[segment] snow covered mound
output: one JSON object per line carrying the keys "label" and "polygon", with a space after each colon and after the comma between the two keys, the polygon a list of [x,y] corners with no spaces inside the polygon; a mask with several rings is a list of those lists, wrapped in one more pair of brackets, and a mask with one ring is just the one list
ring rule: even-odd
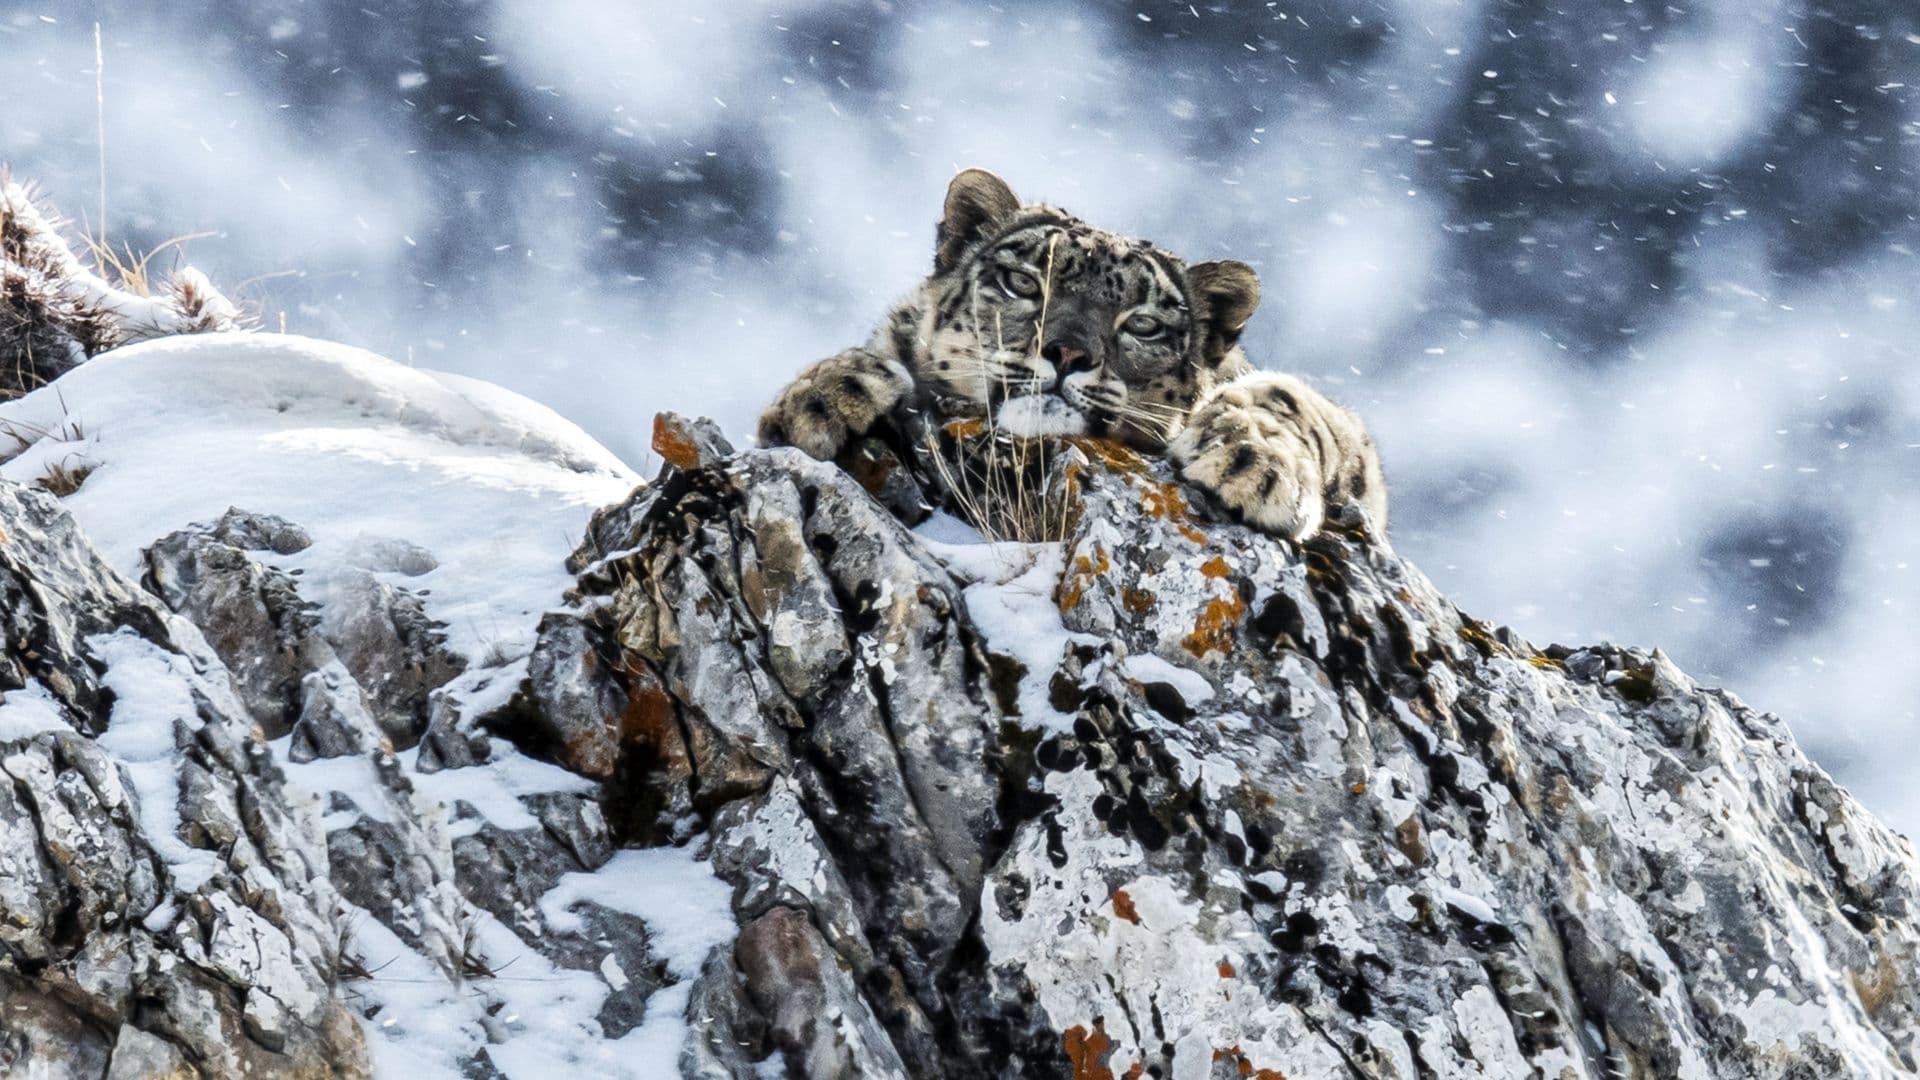
{"label": "snow covered mound", "polygon": [[638,480],[619,460],[551,410],[487,383],[410,368],[355,348],[290,336],[233,333],[161,338],[105,353],[22,399],[0,405],[0,477],[66,491],[66,505],[111,564],[132,578],[142,575],[142,550],[170,532],[237,507],[298,523],[310,534],[310,545],[270,561],[308,577],[308,594],[324,599],[340,573],[361,569],[405,584],[446,629],[448,648],[471,663],[525,656],[540,612],[558,604],[571,579],[562,564],[593,509],[623,496]]}

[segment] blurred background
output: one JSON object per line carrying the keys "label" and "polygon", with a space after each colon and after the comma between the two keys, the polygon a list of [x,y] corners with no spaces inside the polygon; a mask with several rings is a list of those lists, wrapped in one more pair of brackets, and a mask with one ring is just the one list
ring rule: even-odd
{"label": "blurred background", "polygon": [[[1899,828],[1920,828],[1920,540],[1920,326],[1916,166],[1920,164],[1920,7],[1862,0],[1284,0],[985,3],[540,0],[64,0],[0,0],[0,158],[98,230],[97,108],[104,110],[108,239],[140,251],[186,233],[189,260],[250,299],[271,327],[357,343],[408,363],[488,378],[554,406],[645,472],[654,410],[708,413],[743,437],[759,408],[801,364],[863,340],[890,302],[927,271],[943,185],[960,166],[993,167],[1020,192],[1197,258],[1239,257],[1261,270],[1267,297],[1246,338],[1257,364],[1302,372],[1361,413],[1379,436],[1394,494],[1394,541],[1465,608],[1544,642],[1660,645],[1694,675],[1786,717],[1810,752]],[[95,23],[105,64],[96,99]]]}

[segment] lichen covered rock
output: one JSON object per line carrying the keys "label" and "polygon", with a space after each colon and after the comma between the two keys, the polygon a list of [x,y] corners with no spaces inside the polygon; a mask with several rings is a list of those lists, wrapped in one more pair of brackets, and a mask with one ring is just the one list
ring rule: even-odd
{"label": "lichen covered rock", "polygon": [[614,557],[582,561],[584,606],[633,686],[665,688],[671,717],[627,744],[686,798],[659,797],[640,834],[707,834],[716,871],[733,884],[740,935],[695,991],[720,1017],[682,1058],[691,1072],[745,1076],[739,1062],[777,1051],[791,1075],[1351,1076],[1809,1076],[1906,1074],[1917,1062],[1914,854],[1801,755],[1779,721],[1691,682],[1656,651],[1537,648],[1458,613],[1407,563],[1338,529],[1300,547],[1218,519],[1158,465],[1097,444],[1063,448],[1051,474],[1072,479],[1076,516],[1059,544],[953,543],[950,523],[909,530],[843,471],[788,450],[733,452],[669,419],[670,467],[649,490],[601,518],[627,531],[595,538]]}
{"label": "lichen covered rock", "polygon": [[141,589],[101,564],[51,497],[0,484],[0,616],[9,628],[1,708],[0,1053],[7,1070],[57,1076],[383,1074],[497,1076],[558,1067],[596,1076],[807,1077],[1804,1077],[1908,1075],[1918,1056],[1913,853],[1802,756],[1778,721],[1691,681],[1656,651],[1534,646],[1461,615],[1404,561],[1341,527],[1299,546],[1227,522],[1158,464],[1088,441],[1051,448],[1039,471],[1057,541],[991,544],[943,513],[940,476],[884,438],[860,445],[855,472],[784,450],[734,452],[713,427],[662,418],[660,476],[595,517],[572,561],[578,582],[521,653],[474,665],[452,658],[413,585],[435,556],[396,540],[358,554],[350,573],[304,574],[302,525],[240,510],[154,539]]}

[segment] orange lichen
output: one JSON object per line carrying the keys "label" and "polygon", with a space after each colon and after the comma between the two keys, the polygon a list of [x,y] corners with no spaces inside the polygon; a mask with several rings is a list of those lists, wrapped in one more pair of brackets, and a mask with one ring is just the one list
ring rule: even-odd
{"label": "orange lichen", "polygon": [[1079,449],[1091,459],[1119,472],[1136,474],[1146,471],[1146,462],[1142,457],[1118,441],[1101,438],[1077,436],[1064,439],[1067,443]]}
{"label": "orange lichen", "polygon": [[985,432],[986,428],[984,422],[978,419],[963,419],[953,421],[945,425],[942,430],[950,437],[959,440],[977,437]]}
{"label": "orange lichen", "polygon": [[1236,1073],[1242,1077],[1249,1077],[1253,1080],[1286,1080],[1285,1075],[1277,1070],[1256,1067],[1237,1044],[1224,1050],[1215,1050],[1212,1058],[1215,1062],[1229,1060],[1233,1062]]}
{"label": "orange lichen", "polygon": [[1096,543],[1091,556],[1083,554],[1076,557],[1069,573],[1063,576],[1058,598],[1059,611],[1066,613],[1078,605],[1095,578],[1111,569],[1111,561],[1106,551]]}
{"label": "orange lichen", "polygon": [[1136,925],[1141,923],[1136,907],[1130,895],[1123,889],[1117,889],[1111,894],[1110,901],[1116,915]]}
{"label": "orange lichen", "polygon": [[669,418],[668,414],[662,413],[655,416],[651,446],[668,464],[683,470],[690,470],[700,467],[700,455],[697,445],[679,422]]}
{"label": "orange lichen", "polygon": [[1096,1020],[1094,1030],[1089,1033],[1084,1025],[1077,1025],[1065,1032],[1063,1037],[1065,1053],[1072,1067],[1072,1080],[1114,1080],[1114,1075],[1104,1060],[1112,1045],[1112,1040],[1104,1031],[1103,1021]]}
{"label": "orange lichen", "polygon": [[1149,517],[1181,522],[1186,520],[1187,510],[1184,499],[1178,488],[1171,484],[1153,483],[1144,486],[1141,497],[1141,511]]}
{"label": "orange lichen", "polygon": [[1229,577],[1232,571],[1230,566],[1222,556],[1215,555],[1200,566],[1202,575],[1211,579],[1223,579]]}
{"label": "orange lichen", "polygon": [[1208,652],[1230,653],[1234,644],[1235,632],[1246,611],[1246,603],[1237,592],[1225,598],[1217,598],[1207,601],[1195,622],[1193,631],[1184,640],[1183,645],[1195,657],[1203,659]]}
{"label": "orange lichen", "polygon": [[1146,615],[1158,604],[1155,595],[1144,589],[1136,587],[1127,587],[1122,590],[1122,604],[1130,612],[1137,615]]}
{"label": "orange lichen", "polygon": [[1218,964],[1218,970],[1219,974],[1222,979],[1230,979],[1235,977],[1237,973],[1235,968],[1229,961],[1220,961]]}
{"label": "orange lichen", "polygon": [[1168,520],[1183,537],[1196,544],[1204,544],[1206,540],[1205,534],[1188,523],[1188,510],[1183,496],[1177,486],[1172,484],[1147,482],[1143,486],[1141,498],[1141,510],[1148,517]]}

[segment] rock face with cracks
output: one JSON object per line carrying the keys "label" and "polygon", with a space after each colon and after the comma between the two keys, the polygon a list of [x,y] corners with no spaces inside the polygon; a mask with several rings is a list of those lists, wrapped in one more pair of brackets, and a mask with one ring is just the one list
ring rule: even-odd
{"label": "rock face with cracks", "polygon": [[193,626],[102,564],[51,496],[0,484],[0,606],[7,624],[0,716],[0,832],[0,1066],[15,1076],[329,1075],[365,1073],[366,1053],[361,1031],[337,993],[341,934],[324,844],[311,813],[289,793],[221,662]]}
{"label": "rock face with cracks", "polygon": [[666,419],[655,442],[669,466],[655,485],[597,520],[581,582],[607,679],[631,703],[618,720],[636,834],[659,840],[705,832],[741,928],[730,955],[716,954],[694,995],[708,1021],[681,1058],[689,1075],[748,1075],[745,1048],[777,1050],[793,1076],[1816,1077],[1909,1074],[1918,1054],[1914,853],[1802,756],[1780,722],[1690,681],[1657,651],[1537,648],[1458,613],[1406,562],[1335,531],[1300,547],[1210,517],[1160,466],[1093,443],[1063,451],[1052,473],[1070,483],[1078,514],[1058,545],[951,544],[909,531],[843,471],[785,450],[730,454],[711,429]]}
{"label": "rock face with cracks", "polygon": [[238,510],[154,540],[137,585],[102,565],[51,495],[0,485],[0,598],[9,630],[1,702],[0,1055],[10,1076],[361,1075],[409,1068],[404,1049],[433,1043],[467,1076],[512,1076],[559,1064],[589,1075],[736,1077],[1814,1077],[1910,1075],[1919,1057],[1914,854],[1802,756],[1779,721],[1692,683],[1657,651],[1533,646],[1458,613],[1407,563],[1341,529],[1297,546],[1221,520],[1159,465],[1096,442],[1060,446],[1042,471],[1065,513],[1055,543],[985,543],[922,505],[937,499],[923,463],[876,443],[856,449],[859,475],[787,450],[734,452],[709,424],[661,418],[662,475],[596,516],[574,557],[575,592],[542,619],[532,653],[472,669],[450,654],[407,581],[422,552],[388,552],[314,596],[294,566],[309,541],[300,524]]}

